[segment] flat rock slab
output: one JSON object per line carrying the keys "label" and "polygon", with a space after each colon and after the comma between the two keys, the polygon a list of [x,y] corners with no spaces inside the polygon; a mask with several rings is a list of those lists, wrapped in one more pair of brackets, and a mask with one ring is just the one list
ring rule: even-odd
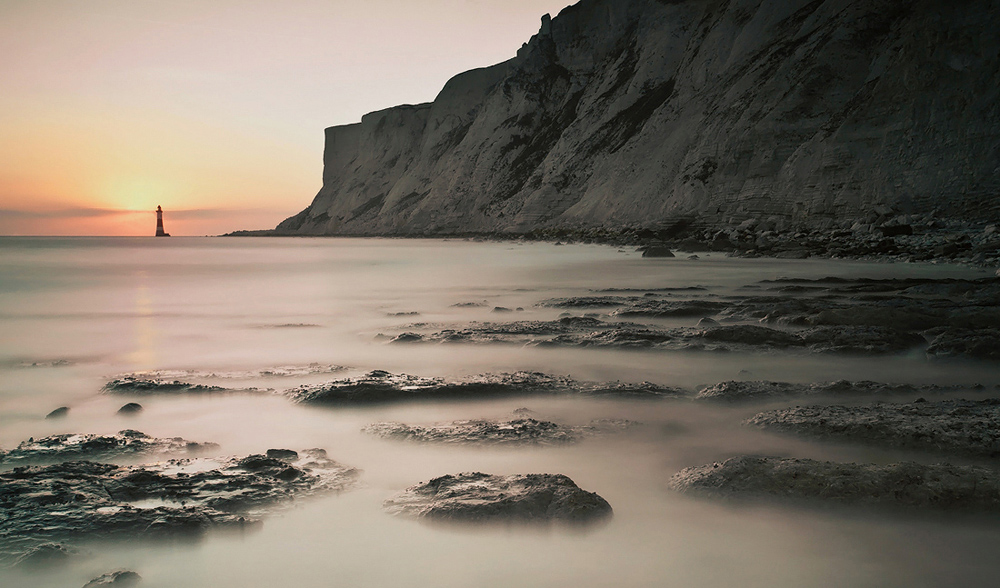
{"label": "flat rock slab", "polygon": [[531,418],[519,418],[505,421],[489,420],[464,420],[425,426],[388,422],[374,423],[365,427],[362,432],[388,439],[436,443],[511,445],[554,445],[575,443],[589,435],[622,430],[638,424],[632,421],[612,419],[596,421],[584,426],[572,426]]}
{"label": "flat rock slab", "polygon": [[765,381],[739,381],[731,380],[704,388],[695,395],[696,400],[736,403],[771,400],[781,398],[824,395],[851,396],[866,396],[923,393],[939,393],[962,389],[958,386],[950,387],[927,385],[893,384],[870,381],[851,381],[845,380],[817,383],[796,383]]}
{"label": "flat rock slab", "polygon": [[607,383],[579,382],[570,378],[535,372],[489,373],[456,380],[446,380],[442,378],[428,378],[376,370],[362,376],[336,380],[319,385],[303,386],[285,391],[286,395],[296,402],[309,404],[332,405],[360,404],[425,399],[471,399],[504,396],[571,393],[598,396],[607,395],[655,398],[685,395],[683,391],[646,382],[638,383]]}
{"label": "flat rock slab", "polygon": [[927,465],[907,462],[884,465],[829,462],[808,459],[750,456],[738,456],[722,462],[687,468],[672,477],[670,485],[673,490],[713,497],[772,497],[787,500],[819,501],[828,503],[850,505],[870,505],[940,510],[1000,511],[1000,473],[983,467],[941,464]]}
{"label": "flat rock slab", "polygon": [[442,476],[411,487],[384,502],[383,507],[387,513],[397,516],[438,521],[481,523],[493,522],[538,523],[562,522],[569,523],[591,523],[611,516],[613,512],[608,502],[595,493],[582,490],[569,477],[558,474],[534,474],[502,476],[475,472]]}
{"label": "flat rock slab", "polygon": [[0,564],[17,559],[46,544],[62,547],[63,543],[91,539],[122,539],[196,536],[214,527],[248,527],[258,522],[256,518],[278,503],[317,493],[346,490],[354,484],[359,472],[327,458],[324,450],[314,449],[299,454],[281,453],[286,459],[257,454],[241,458],[203,459],[181,459],[141,466],[123,466],[85,461],[68,462],[56,465],[19,467],[0,475]]}
{"label": "flat rock slab", "polygon": [[179,437],[169,438],[155,438],[138,431],[127,429],[112,435],[78,434],[63,434],[25,441],[5,454],[0,451],[0,466],[9,467],[15,465],[47,463],[84,459],[94,461],[100,461],[133,455],[147,455],[164,454],[168,455],[195,454],[219,449],[216,443],[202,443],[189,441]]}
{"label": "flat rock slab", "polygon": [[973,456],[994,458],[1000,456],[1000,399],[976,400],[950,400],[933,402],[883,403],[861,406],[811,406],[788,408],[762,412],[747,420],[744,424],[772,430],[825,439],[832,439],[892,447],[937,451]]}

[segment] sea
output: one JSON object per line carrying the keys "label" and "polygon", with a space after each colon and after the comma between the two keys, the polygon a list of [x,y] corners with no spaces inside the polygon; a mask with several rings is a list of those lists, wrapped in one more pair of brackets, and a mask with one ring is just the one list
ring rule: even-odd
{"label": "sea", "polygon": [[[165,543],[81,541],[85,556],[42,570],[0,569],[0,586],[77,587],[106,572],[124,568],[141,574],[143,588],[292,586],[497,587],[891,587],[995,586],[1000,574],[1000,520],[964,515],[862,510],[780,502],[711,500],[673,493],[668,482],[681,469],[748,453],[854,462],[941,461],[920,453],[807,440],[748,429],[740,422],[765,408],[800,402],[723,406],[689,401],[556,396],[319,407],[292,403],[281,390],[382,370],[428,377],[458,378],[489,372],[536,371],[590,381],[650,382],[692,390],[733,379],[815,382],[846,379],[919,384],[999,384],[997,365],[929,361],[922,352],[875,357],[805,354],[551,348],[519,345],[391,344],[389,339],[415,322],[459,326],[474,321],[553,320],[565,310],[536,305],[547,298],[588,295],[607,288],[656,289],[698,286],[721,297],[779,277],[986,277],[982,269],[951,265],[828,260],[741,259],[710,252],[652,260],[633,249],[606,245],[425,239],[283,238],[74,238],[0,237],[0,448],[11,449],[23,440],[61,433],[112,433],[127,428],[153,435],[219,443],[218,455],[246,455],[272,448],[325,448],[331,458],[362,470],[359,487],[343,493],[297,500],[266,517],[261,527],[245,533],[211,532],[198,540]],[[382,511],[382,501],[415,483],[470,470],[496,474],[561,473],[608,500],[615,512],[608,523],[584,528],[556,526],[439,526],[389,516]],[[362,427],[378,420],[425,424],[461,419],[506,418],[523,406],[543,419],[578,425],[597,418],[632,419],[644,426],[567,445],[539,447],[488,447],[412,444],[362,434]],[[115,413],[128,399],[101,391],[111,378],[137,373],[237,388],[258,388],[265,393],[144,396],[138,400],[145,410],[129,419]],[[656,325],[693,326],[698,318],[642,320]],[[60,405],[71,409],[63,420],[43,418]]]}

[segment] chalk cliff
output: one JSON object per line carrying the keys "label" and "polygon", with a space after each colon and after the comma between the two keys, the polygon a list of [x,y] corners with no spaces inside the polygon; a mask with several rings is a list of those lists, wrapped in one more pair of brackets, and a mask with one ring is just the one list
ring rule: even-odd
{"label": "chalk cliff", "polygon": [[783,226],[832,224],[867,214],[926,213],[976,220],[1000,218],[1000,0],[585,0],[543,19],[540,31],[507,62],[459,74],[448,82],[433,103],[395,107],[365,115],[358,124],[326,128],[323,186],[309,207],[278,225],[277,232],[294,234],[403,235],[528,231],[541,228],[636,227],[692,218],[710,224],[737,223],[749,217],[769,217]]}

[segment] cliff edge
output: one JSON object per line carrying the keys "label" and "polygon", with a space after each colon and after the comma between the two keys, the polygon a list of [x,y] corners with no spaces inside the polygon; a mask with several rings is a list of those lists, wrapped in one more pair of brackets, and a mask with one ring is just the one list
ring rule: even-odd
{"label": "cliff edge", "polygon": [[311,235],[419,235],[526,232],[549,228],[581,229],[661,226],[682,219],[709,224],[737,224],[747,218],[768,218],[778,226],[834,226],[867,215],[930,213],[977,222],[1000,217],[1000,0],[585,0],[543,19],[541,29],[508,62],[460,74],[448,82],[432,103],[394,107],[365,115],[358,124],[326,128],[323,186],[309,207],[278,225],[275,233]]}

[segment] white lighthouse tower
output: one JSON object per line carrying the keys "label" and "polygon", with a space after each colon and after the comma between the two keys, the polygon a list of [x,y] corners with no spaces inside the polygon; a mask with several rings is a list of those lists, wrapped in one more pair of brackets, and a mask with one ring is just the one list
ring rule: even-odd
{"label": "white lighthouse tower", "polygon": [[165,232],[163,226],[163,219],[162,217],[163,213],[162,208],[158,205],[156,210],[157,220],[155,237],[168,237],[171,235]]}

